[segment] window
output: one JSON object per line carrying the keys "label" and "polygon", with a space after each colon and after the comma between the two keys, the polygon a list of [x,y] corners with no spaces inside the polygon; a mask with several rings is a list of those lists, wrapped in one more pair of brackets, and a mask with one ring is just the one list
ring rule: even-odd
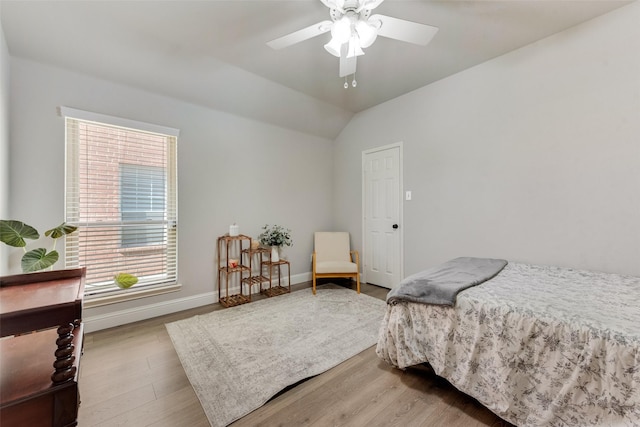
{"label": "window", "polygon": [[78,226],[78,231],[66,237],[65,263],[68,268],[85,266],[87,270],[85,293],[89,298],[115,294],[121,290],[113,283],[113,277],[120,272],[135,274],[139,280],[133,289],[152,289],[175,285],[177,278],[177,195],[176,160],[177,130],[62,107],[61,112],[65,116],[67,157],[66,174],[66,222]]}

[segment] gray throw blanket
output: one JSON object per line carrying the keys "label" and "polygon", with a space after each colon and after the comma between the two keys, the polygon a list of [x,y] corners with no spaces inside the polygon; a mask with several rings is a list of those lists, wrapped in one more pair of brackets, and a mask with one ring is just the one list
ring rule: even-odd
{"label": "gray throw blanket", "polygon": [[459,292],[470,287],[480,284],[496,276],[507,264],[507,260],[497,259],[464,257],[460,257],[410,276],[401,281],[399,285],[388,293],[386,301],[389,305],[399,301],[407,301],[421,303],[454,306],[456,301],[456,297]]}

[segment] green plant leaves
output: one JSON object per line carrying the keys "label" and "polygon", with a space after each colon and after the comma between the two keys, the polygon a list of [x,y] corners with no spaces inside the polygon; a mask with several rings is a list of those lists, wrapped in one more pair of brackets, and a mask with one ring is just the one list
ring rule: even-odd
{"label": "green plant leaves", "polygon": [[25,239],[29,239],[34,240],[40,238],[38,231],[34,228],[20,221],[12,220],[0,220],[0,241],[10,246],[17,247],[25,247],[26,243]]}
{"label": "green plant leaves", "polygon": [[258,239],[262,245],[269,246],[292,246],[291,230],[278,225],[270,226],[267,224],[261,228],[264,230],[258,237]]}
{"label": "green plant leaves", "polygon": [[47,253],[45,248],[37,248],[39,249],[34,249],[24,254],[21,261],[21,265],[23,272],[33,272],[48,268],[57,262],[59,258],[58,252],[54,250],[48,253]]}
{"label": "green plant leaves", "polygon": [[139,279],[135,276],[127,273],[119,273],[114,277],[114,281],[117,286],[123,289],[127,289],[131,287],[137,283]]}
{"label": "green plant leaves", "polygon": [[54,239],[57,239],[66,235],[72,233],[77,230],[76,226],[67,225],[64,221],[62,224],[45,232],[45,236],[50,237]]}
{"label": "green plant leaves", "polygon": [[[76,231],[78,227],[69,225],[63,222],[61,225],[45,232],[45,236],[50,237],[54,239],[54,244],[52,250],[47,253],[46,249],[40,248],[29,251],[24,254],[21,263],[23,272],[32,272],[45,269],[50,267],[58,261],[59,255],[55,248],[55,241],[59,238]],[[0,220],[0,241],[10,246],[17,247],[26,247],[26,239],[34,240],[39,239],[40,235],[36,229],[20,221],[12,220]]]}

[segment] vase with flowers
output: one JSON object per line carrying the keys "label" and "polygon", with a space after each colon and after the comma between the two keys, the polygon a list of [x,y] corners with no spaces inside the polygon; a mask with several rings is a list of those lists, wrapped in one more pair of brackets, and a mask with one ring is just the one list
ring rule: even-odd
{"label": "vase with flowers", "polygon": [[258,237],[258,239],[262,245],[271,247],[271,261],[275,262],[279,261],[279,248],[283,246],[292,246],[291,230],[278,225],[269,226],[268,224],[262,227],[262,232]]}

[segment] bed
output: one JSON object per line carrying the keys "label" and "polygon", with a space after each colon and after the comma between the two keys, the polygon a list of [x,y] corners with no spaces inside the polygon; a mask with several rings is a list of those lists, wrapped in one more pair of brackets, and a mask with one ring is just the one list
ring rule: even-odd
{"label": "bed", "polygon": [[389,304],[381,326],[376,351],[379,357],[396,367],[402,368],[429,363],[437,375],[446,379],[461,391],[475,398],[498,416],[518,426],[640,426],[640,278],[555,267],[509,262],[495,277],[458,293],[454,306],[398,301]]}

